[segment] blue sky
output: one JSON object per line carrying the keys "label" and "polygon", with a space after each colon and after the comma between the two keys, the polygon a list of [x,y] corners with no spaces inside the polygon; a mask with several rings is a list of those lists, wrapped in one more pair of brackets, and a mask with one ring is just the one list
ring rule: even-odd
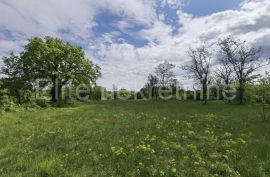
{"label": "blue sky", "polygon": [[[215,0],[104,0],[79,0],[75,1],[71,0],[60,1],[50,0],[45,1],[29,0],[0,0],[0,10],[1,14],[0,23],[0,57],[8,55],[12,51],[19,53],[29,38],[36,36],[42,37],[47,36],[52,36],[57,37],[76,45],[82,46],[88,58],[100,65],[102,69],[103,77],[97,82],[109,89],[115,84],[120,88],[138,89],[143,85],[149,73],[153,72],[154,68],[161,62],[166,60],[178,66],[190,61],[185,52],[191,47],[195,47],[203,43],[214,43],[217,39],[230,35],[234,36],[240,39],[247,40],[252,45],[260,45],[267,49],[270,49],[270,4],[269,0],[226,0],[221,1]],[[183,85],[190,85],[193,81],[182,78],[185,73],[178,68],[174,72]],[[267,50],[265,55],[268,55]]]}
{"label": "blue sky", "polygon": [[219,12],[231,9],[235,9],[239,8],[239,4],[244,1],[242,0],[193,0],[193,1],[191,0],[189,4],[188,5],[184,7],[184,11],[185,11],[194,15],[195,16],[203,16],[210,15],[213,13]]}
{"label": "blue sky", "polygon": [[[120,33],[117,37],[124,40],[129,43],[137,47],[141,47],[148,44],[148,40],[138,38],[138,36],[133,36],[133,32],[139,31],[145,28],[145,26],[141,24],[131,23],[129,27],[124,31],[118,28],[117,23],[125,18],[106,10],[100,12],[95,18],[95,21],[99,24],[93,28],[93,31],[97,37],[101,36],[106,33],[111,33],[116,31]],[[185,12],[191,14],[196,17],[206,16],[215,13],[224,11],[230,9],[238,9],[240,4],[243,0],[228,0],[224,1],[210,0],[192,0],[185,3],[181,9]],[[169,4],[164,6],[161,5],[161,2],[158,2],[155,10],[156,10],[158,14],[164,14],[164,23],[172,26],[173,30],[172,34],[176,34],[178,29],[181,27],[178,23],[178,18],[177,11],[179,11],[179,8],[175,8],[170,6]],[[123,40],[120,40],[119,43]]]}

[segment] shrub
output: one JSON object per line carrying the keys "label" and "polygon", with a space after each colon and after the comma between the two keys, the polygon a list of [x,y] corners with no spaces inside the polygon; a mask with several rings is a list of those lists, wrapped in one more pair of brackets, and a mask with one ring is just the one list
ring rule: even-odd
{"label": "shrub", "polygon": [[50,107],[50,105],[46,99],[37,99],[36,101],[36,105],[40,107],[41,108],[45,108]]}
{"label": "shrub", "polygon": [[16,106],[15,105],[13,101],[8,94],[7,90],[0,90],[0,110],[5,111],[10,111],[14,110]]}

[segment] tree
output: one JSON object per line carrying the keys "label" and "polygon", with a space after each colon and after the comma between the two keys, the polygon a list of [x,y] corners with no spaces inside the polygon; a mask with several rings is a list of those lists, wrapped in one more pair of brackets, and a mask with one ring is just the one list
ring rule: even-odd
{"label": "tree", "polygon": [[171,83],[175,76],[172,70],[175,66],[175,65],[168,63],[170,62],[165,61],[165,62],[158,65],[155,69],[155,73],[157,77],[159,82],[158,82],[162,90],[164,90],[168,87],[169,87]]}
{"label": "tree", "polygon": [[90,95],[90,99],[93,100],[102,100],[103,93],[104,94],[106,93],[106,89],[100,86],[93,86],[95,87],[91,88]]}
{"label": "tree", "polygon": [[152,74],[151,73],[148,77],[148,81],[146,85],[147,85],[149,92],[149,98],[150,96],[152,100],[154,97],[157,99],[157,86],[159,81],[157,76],[156,76]]}
{"label": "tree", "polygon": [[235,73],[238,84],[237,93],[240,105],[244,103],[245,84],[251,79],[252,79],[252,74],[260,68],[266,65],[261,56],[261,48],[257,48],[251,47],[247,45],[246,41],[237,40],[232,38],[233,37],[227,37],[227,38],[220,40],[218,43],[221,53],[226,56]]}
{"label": "tree", "polygon": [[75,85],[83,83],[88,84],[94,84],[97,79],[101,75],[99,66],[93,64],[90,60],[86,59],[85,55],[83,51],[80,47],[74,46],[59,39],[50,37],[46,37],[45,39],[35,37],[37,38],[30,39],[28,44],[25,47],[19,58],[16,62],[20,65],[24,77],[29,79],[29,81],[33,82],[37,79],[50,79],[51,89],[51,98],[53,102],[60,100],[61,91],[64,85],[71,81]]}
{"label": "tree", "polygon": [[170,85],[170,86],[172,89],[172,94],[176,96],[177,92],[181,91],[180,90],[180,82],[176,79],[172,79],[172,81]]}
{"label": "tree", "polygon": [[4,75],[5,76],[2,80],[2,89],[4,88],[9,90],[10,95],[14,96],[14,97],[20,105],[21,104],[26,101],[22,99],[25,97],[24,95],[27,91],[32,89],[32,87],[31,83],[28,78],[24,75],[22,66],[20,61],[20,57],[18,56],[13,53],[8,57],[3,57],[3,61],[4,65],[5,66],[1,67],[0,73]]}
{"label": "tree", "polygon": [[226,85],[229,85],[231,82],[233,78],[233,69],[229,61],[227,56],[225,55],[226,56],[221,56],[218,61],[218,64],[221,65],[217,67],[215,72],[216,78],[220,82]]}
{"label": "tree", "polygon": [[[217,63],[218,65],[215,72],[215,80],[217,84],[218,87],[219,85],[219,95],[224,95],[222,94],[221,93],[221,89],[222,91],[224,87],[226,90],[230,90],[230,85],[234,78],[234,72],[233,68],[228,59],[228,57],[221,52],[220,51],[220,55],[218,57]],[[230,103],[231,101],[229,98],[228,102]],[[227,94],[229,94],[228,92]]]}
{"label": "tree", "polygon": [[266,119],[266,102],[269,101],[270,95],[270,73],[266,71],[265,76],[260,76],[259,81],[259,93],[258,95],[262,105],[262,115],[264,122]]}
{"label": "tree", "polygon": [[208,87],[210,71],[210,68],[212,53],[210,53],[206,47],[206,46],[203,45],[195,49],[193,49],[191,48],[188,52],[189,55],[191,59],[190,64],[183,66],[182,69],[187,71],[192,74],[192,77],[199,81],[202,86],[202,97],[204,101],[204,104],[206,104],[208,99]]}

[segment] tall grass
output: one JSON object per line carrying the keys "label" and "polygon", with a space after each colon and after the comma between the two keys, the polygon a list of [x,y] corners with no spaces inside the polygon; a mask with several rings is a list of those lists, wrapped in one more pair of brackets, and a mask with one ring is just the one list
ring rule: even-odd
{"label": "tall grass", "polygon": [[0,120],[0,176],[100,176],[195,176],[233,176],[256,177],[270,176],[270,123],[261,121],[261,109],[259,105],[247,105],[241,106],[228,104],[220,102],[212,102],[208,105],[203,105],[199,102],[169,101],[165,103],[157,101],[108,101],[74,105],[72,107],[19,112],[2,114]]}

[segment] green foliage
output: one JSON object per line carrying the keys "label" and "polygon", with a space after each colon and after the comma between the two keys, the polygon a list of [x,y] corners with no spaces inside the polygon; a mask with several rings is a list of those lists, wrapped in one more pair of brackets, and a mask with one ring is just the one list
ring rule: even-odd
{"label": "green foliage", "polygon": [[97,79],[100,75],[100,68],[89,60],[85,58],[85,54],[81,48],[76,46],[73,46],[60,40],[56,38],[46,37],[45,40],[38,38],[34,38],[30,40],[29,44],[26,45],[21,57],[25,72],[28,77],[35,79],[45,79],[50,78],[53,85],[52,90],[52,100],[56,100],[58,99],[55,95],[56,83],[54,82],[58,82],[58,94],[61,95],[61,90],[64,85],[71,81],[73,85],[86,84],[94,84]]}
{"label": "green foliage", "polygon": [[[24,51],[18,57],[11,53],[11,57],[3,57],[4,65],[1,69],[1,73],[7,76],[9,78],[3,79],[3,86],[11,91],[11,94],[15,96],[20,104],[23,103],[21,99],[22,93],[30,91],[33,93],[35,90],[35,86],[51,87],[51,96],[53,101],[60,99],[56,95],[61,95],[61,92],[64,85],[72,83],[73,85],[86,84],[95,84],[96,80],[101,75],[99,66],[93,64],[90,60],[86,59],[84,52],[80,47],[74,46],[59,39],[50,37],[44,39],[36,37],[37,38],[30,39],[28,44],[24,47]],[[42,79],[49,80],[43,84],[35,82]]]}
{"label": "green foliage", "polygon": [[48,101],[49,100],[47,100],[43,98],[44,99],[37,99],[36,101],[36,105],[40,107],[41,108],[46,108],[50,107],[50,105]]}
{"label": "green foliage", "polygon": [[11,111],[15,109],[15,105],[14,103],[8,94],[7,90],[0,90],[0,111]]}
{"label": "green foliage", "polygon": [[130,91],[126,89],[120,89],[118,92],[118,96],[123,98],[127,100],[130,99],[134,99],[135,95],[135,92],[134,91]]}
{"label": "green foliage", "polygon": [[3,60],[4,65],[5,66],[1,67],[0,73],[1,73],[8,77],[6,77],[1,79],[2,81],[1,88],[6,89],[8,89],[8,94],[13,97],[15,98],[16,103],[21,104],[28,103],[28,94],[30,90],[31,92],[32,86],[30,80],[24,75],[20,61],[20,57],[15,55],[11,53],[10,57],[4,57]]}
{"label": "green foliage", "polygon": [[103,95],[101,94],[106,93],[106,89],[100,86],[94,86],[91,90],[90,95],[90,99],[93,100],[101,100]]}

